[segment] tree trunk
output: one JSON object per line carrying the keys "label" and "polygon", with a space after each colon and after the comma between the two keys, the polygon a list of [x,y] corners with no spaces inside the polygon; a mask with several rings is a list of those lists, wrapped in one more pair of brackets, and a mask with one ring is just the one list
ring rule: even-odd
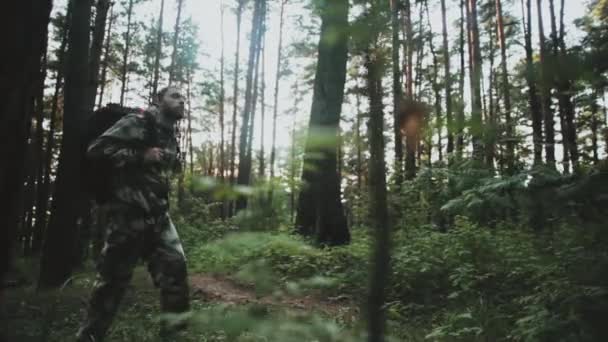
{"label": "tree trunk", "polygon": [[90,112],[94,109],[97,92],[99,85],[100,64],[106,30],[106,24],[108,12],[110,5],[110,0],[97,0],[95,14],[95,22],[93,32],[90,52],[89,79],[86,95],[86,107]]}
{"label": "tree trunk", "polygon": [[260,134],[261,132],[260,139],[259,168],[258,172],[260,180],[263,180],[265,176],[265,170],[266,166],[265,163],[265,146],[264,142],[265,116],[265,108],[266,110],[265,101],[265,92],[266,88],[265,73],[265,33],[264,35],[264,46],[262,50],[261,65],[261,90],[260,99],[261,111]]}
{"label": "tree trunk", "polygon": [[52,163],[53,159],[55,143],[55,128],[58,115],[59,98],[63,85],[65,63],[65,57],[68,39],[68,35],[71,12],[71,7],[69,4],[63,25],[63,34],[57,56],[57,67],[55,79],[55,87],[51,103],[50,119],[49,128],[47,135],[44,162],[44,173],[42,185],[38,192],[37,209],[38,207],[34,232],[32,252],[37,255],[42,249],[43,241],[47,224],[47,210],[50,196]]}
{"label": "tree trunk", "polygon": [[[340,245],[350,242],[350,235],[341,202],[340,177],[336,171],[337,163],[337,134],[344,94],[344,86],[346,78],[346,67],[348,47],[348,0],[335,0],[321,4],[322,22],[320,38],[309,129],[306,145],[302,178],[304,186],[299,195],[296,222],[296,230],[302,235],[315,237],[318,243],[328,245]],[[322,146],[317,146],[320,134],[327,143]]]}
{"label": "tree trunk", "polygon": [[470,81],[472,108],[470,129],[471,130],[473,149],[473,159],[480,163],[483,161],[484,152],[483,143],[483,133],[482,110],[481,85],[482,73],[482,60],[480,46],[477,7],[477,0],[467,0],[467,17],[469,37],[469,54],[471,71],[470,74]]}
{"label": "tree trunk", "polygon": [[65,105],[63,137],[56,182],[56,190],[53,198],[52,213],[46,235],[41,263],[39,287],[58,287],[70,276],[74,262],[77,233],[77,219],[80,211],[73,209],[80,207],[84,197],[80,190],[81,178],[81,158],[82,143],[80,135],[86,119],[86,103],[85,98],[88,75],[89,32],[91,11],[91,0],[73,0],[73,13],[70,26],[65,89]]}
{"label": "tree trunk", "polygon": [[571,161],[574,170],[578,169],[579,155],[577,141],[576,126],[574,121],[575,115],[575,110],[570,94],[574,92],[572,81],[567,78],[564,74],[564,58],[566,54],[564,38],[563,17],[563,3],[560,17],[561,27],[558,35],[555,11],[554,0],[549,0],[550,7],[551,23],[552,53],[556,63],[556,66],[553,80],[557,91],[557,95],[559,106],[560,124],[562,132],[562,143],[564,147],[564,171],[567,172]]}
{"label": "tree trunk", "polygon": [[285,4],[287,0],[281,0],[280,18],[279,31],[279,42],[277,54],[277,70],[275,79],[274,98],[273,116],[272,133],[272,143],[270,159],[270,176],[272,180],[275,176],[276,143],[277,118],[278,116],[278,101],[282,68],[282,63],[283,53],[282,55],[283,43],[284,15]]}
{"label": "tree trunk", "polygon": [[175,23],[173,41],[173,50],[171,59],[171,63],[169,69],[169,85],[173,84],[176,80],[176,69],[178,45],[178,41],[181,27],[180,22],[181,24],[181,17],[183,5],[183,0],[177,0],[178,5],[177,10],[176,22]]}
{"label": "tree trunk", "polygon": [[504,27],[504,20],[502,6],[502,0],[496,0],[495,4],[499,39],[501,54],[502,88],[505,119],[506,135],[506,146],[505,155],[507,174],[512,175],[514,174],[515,152],[515,135],[514,128],[515,126],[512,119],[512,110],[511,97],[510,93],[511,89],[508,72],[508,64],[506,50],[507,49],[505,32]]}
{"label": "tree trunk", "polygon": [[[429,46],[431,51],[432,61],[432,77],[431,82],[434,95],[434,106],[437,134],[437,142],[438,158],[439,162],[443,162],[443,150],[442,139],[443,123],[441,115],[441,88],[438,80],[439,78],[439,61],[434,46],[431,18],[428,3],[427,1],[424,5],[425,5],[427,24],[429,28]],[[431,166],[432,162],[431,158],[433,142],[432,134],[431,130],[427,135],[428,165]],[[428,125],[430,131],[432,125]]]}
{"label": "tree trunk", "polygon": [[447,153],[449,157],[454,152],[454,124],[452,104],[452,96],[451,92],[452,82],[450,55],[448,33],[447,14],[445,0],[441,0],[442,21],[443,47],[444,68],[445,82],[445,91],[446,113],[447,135]]}
{"label": "tree trunk", "polygon": [[121,74],[121,86],[120,105],[123,106],[126,92],[127,83],[129,55],[131,42],[131,23],[134,1],[135,0],[129,0],[128,8],[127,13],[127,31],[125,37],[125,45],[123,53],[122,67]]}
{"label": "tree trunk", "polygon": [[532,36],[532,23],[531,0],[525,0],[526,2],[524,7],[524,0],[522,0],[522,11],[525,11],[523,23],[525,43],[526,61],[526,79],[529,90],[529,103],[531,115],[533,132],[534,166],[538,166],[542,164],[542,143],[543,139],[542,124],[543,118],[540,100],[537,93],[537,83],[535,79],[535,69],[533,59]]}
{"label": "tree trunk", "polygon": [[459,48],[460,62],[459,91],[460,97],[460,102],[456,120],[456,149],[457,159],[461,160],[463,156],[464,144],[465,109],[464,90],[466,69],[465,58],[465,24],[466,20],[465,13],[465,0],[461,0],[461,4],[460,8],[461,12],[460,25],[460,44]]}
{"label": "tree trunk", "polygon": [[158,92],[158,88],[160,73],[160,61],[162,53],[162,44],[163,28],[164,12],[164,8],[165,0],[161,0],[160,12],[159,15],[157,31],[156,48],[154,59],[154,72],[152,84],[152,96],[156,96]]}
{"label": "tree trunk", "polygon": [[545,156],[547,165],[551,167],[555,167],[555,149],[554,126],[554,117],[551,105],[551,91],[549,83],[549,72],[546,56],[545,40],[542,11],[542,0],[537,0],[538,27],[539,29],[539,54],[540,76],[539,83],[541,102],[541,110],[544,121],[545,147]]}
{"label": "tree trunk", "polygon": [[[225,161],[226,163],[225,156],[225,65],[224,42],[224,9],[222,6],[221,11],[220,25],[221,37],[221,47],[220,70],[220,102],[219,106],[220,136],[220,159],[219,166],[220,178],[222,182],[225,180]],[[224,217],[225,211],[225,207],[222,212],[222,217]]]}
{"label": "tree trunk", "polygon": [[486,112],[487,114],[486,122],[484,126],[485,140],[484,142],[486,154],[486,164],[489,170],[494,170],[496,153],[496,139],[498,130],[497,119],[497,112],[495,104],[494,89],[494,83],[496,82],[495,69],[494,70],[495,62],[495,55],[496,51],[494,31],[495,26],[490,23],[489,32],[489,55],[490,63],[488,93],[488,107]]}
{"label": "tree trunk", "polygon": [[[262,28],[265,15],[266,0],[256,0],[254,9],[252,25],[248,67],[246,83],[245,100],[245,105],[242,114],[242,121],[239,145],[239,160],[237,184],[245,186],[250,184],[251,166],[250,156],[248,153],[252,138],[250,132],[252,132],[253,121],[251,117],[254,115],[255,100],[254,95],[254,80],[257,63],[260,53],[260,49],[262,34]],[[245,209],[247,202],[245,197],[241,196],[237,199],[236,206],[236,211]]]}
{"label": "tree trunk", "polygon": [[[240,64],[239,60],[240,56],[240,45],[241,29],[242,15],[244,3],[243,0],[239,0],[236,16],[237,16],[237,35],[235,59],[234,81],[233,96],[234,105],[233,109],[232,124],[233,124],[232,131],[230,153],[230,184],[234,185],[236,180],[235,173],[236,147],[236,139],[237,123],[239,79],[239,68]],[[229,208],[228,212],[232,212],[232,208]]]}
{"label": "tree trunk", "polygon": [[403,141],[400,124],[400,105],[403,96],[401,86],[401,79],[399,47],[399,9],[398,0],[391,0],[391,17],[392,39],[392,62],[393,84],[392,88],[393,92],[393,115],[394,127],[393,131],[394,139],[394,148],[395,158],[394,162],[395,182],[395,192],[399,195],[403,178]]}
{"label": "tree trunk", "polygon": [[384,139],[383,135],[384,129],[381,78],[382,64],[375,45],[365,52],[365,66],[367,70],[367,89],[369,97],[370,118],[368,122],[368,131],[370,146],[370,176],[369,183],[371,203],[370,213],[375,231],[375,245],[373,261],[372,276],[370,280],[370,286],[368,302],[368,313],[369,329],[368,342],[379,342],[384,341],[385,329],[385,308],[386,294],[385,289],[390,273],[389,263],[390,259],[390,227],[388,218],[386,180],[386,169],[384,157]]}
{"label": "tree trunk", "polygon": [[111,2],[110,5],[109,22],[108,26],[106,42],[104,50],[104,58],[101,73],[100,88],[100,92],[98,102],[98,107],[102,107],[107,77],[107,71],[109,64],[109,58],[111,50],[112,33],[112,29],[115,18],[113,14],[114,2]]}

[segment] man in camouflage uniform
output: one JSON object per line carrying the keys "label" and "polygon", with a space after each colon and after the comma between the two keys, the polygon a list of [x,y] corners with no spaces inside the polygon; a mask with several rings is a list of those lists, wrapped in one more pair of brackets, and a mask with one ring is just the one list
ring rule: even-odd
{"label": "man in camouflage uniform", "polygon": [[[78,334],[78,341],[101,341],[109,328],[130,280],[138,259],[143,257],[148,263],[148,269],[156,286],[160,288],[161,298],[161,310],[165,313],[181,313],[189,310],[189,293],[185,257],[179,238],[168,214],[169,200],[170,175],[179,164],[177,143],[174,132],[174,124],[184,116],[184,99],[178,89],[171,87],[161,90],[154,104],[146,112],[126,115],[91,144],[87,152],[87,158],[107,158],[113,165],[111,200],[103,206],[108,221],[105,243],[98,264],[98,277],[89,303],[87,317]],[[161,326],[161,335],[167,335],[172,331],[164,322]],[[110,175],[98,175],[105,178]]]}

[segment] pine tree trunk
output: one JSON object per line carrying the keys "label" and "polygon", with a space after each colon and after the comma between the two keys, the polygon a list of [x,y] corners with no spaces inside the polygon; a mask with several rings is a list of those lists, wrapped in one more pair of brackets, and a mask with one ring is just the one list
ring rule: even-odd
{"label": "pine tree trunk", "polygon": [[104,96],[105,89],[107,78],[107,72],[109,65],[109,58],[111,51],[112,33],[112,29],[115,18],[113,14],[114,2],[111,2],[110,5],[109,22],[108,26],[106,42],[104,50],[104,57],[102,65],[100,84],[100,90],[98,102],[98,107],[102,107]]}
{"label": "pine tree trunk", "polygon": [[539,52],[540,76],[539,83],[541,102],[541,110],[544,121],[545,147],[545,157],[547,165],[551,167],[555,167],[555,148],[554,125],[554,117],[551,105],[551,89],[549,79],[549,72],[546,56],[545,40],[542,11],[542,0],[537,0],[538,27],[539,31]]}
{"label": "pine tree trunk", "polygon": [[279,93],[282,68],[282,60],[283,56],[282,52],[283,46],[284,14],[286,0],[281,0],[280,18],[279,31],[279,42],[277,54],[277,70],[275,79],[274,98],[273,116],[272,133],[272,143],[270,159],[270,176],[272,180],[275,176],[276,143],[277,124],[278,110],[278,101]]}
{"label": "pine tree trunk", "polygon": [[[256,0],[253,17],[249,53],[249,58],[246,82],[245,100],[245,104],[242,115],[242,121],[239,144],[239,159],[237,184],[245,186],[250,184],[251,170],[251,157],[248,153],[252,138],[251,134],[253,126],[252,116],[254,115],[255,101],[254,94],[255,82],[254,78],[258,60],[260,53],[260,49],[262,34],[262,28],[265,15],[266,0]],[[247,201],[245,197],[241,196],[237,199],[236,206],[237,211],[247,208]]]}
{"label": "pine tree trunk", "polygon": [[[340,245],[350,242],[350,235],[341,202],[340,177],[336,171],[337,163],[337,135],[344,93],[348,45],[348,0],[335,0],[321,4],[322,24],[320,38],[309,129],[306,145],[302,180],[305,185],[299,195],[296,222],[296,231],[303,235],[315,237],[318,243],[326,245]],[[320,133],[328,143],[321,147],[316,142]]]}
{"label": "pine tree trunk", "polygon": [[394,139],[394,147],[395,159],[394,163],[395,181],[395,193],[400,193],[401,185],[403,182],[403,141],[400,124],[400,106],[403,96],[401,86],[400,56],[399,51],[400,46],[399,37],[399,7],[398,0],[391,0],[391,17],[392,39],[392,69],[393,83],[392,87],[393,93],[393,117],[394,127],[393,131]]}
{"label": "pine tree trunk", "polygon": [[265,92],[266,88],[265,73],[265,33],[264,35],[264,46],[262,50],[261,65],[261,88],[260,101],[261,111],[260,134],[260,145],[259,164],[259,168],[258,172],[260,180],[263,180],[265,176],[265,171],[266,167],[265,162],[265,146],[264,142],[265,132],[265,108],[266,110],[265,101]]}
{"label": "pine tree trunk", "polygon": [[156,96],[158,92],[158,88],[160,75],[160,61],[162,53],[163,22],[164,18],[164,8],[165,0],[161,0],[160,10],[159,14],[157,32],[154,61],[154,71],[152,85],[152,96]]}
{"label": "pine tree trunk", "polygon": [[[543,118],[540,100],[537,93],[537,83],[535,79],[535,71],[533,59],[532,36],[532,23],[531,0],[525,0],[525,13],[523,22],[525,43],[526,59],[526,79],[529,90],[529,103],[532,121],[533,136],[534,166],[538,166],[542,164],[542,145],[543,137],[542,126]],[[522,0],[522,12],[524,9],[524,0]]]}
{"label": "pine tree trunk", "polygon": [[552,49],[553,57],[556,63],[556,70],[553,78],[555,87],[557,91],[557,95],[559,106],[559,112],[562,137],[562,141],[564,152],[563,160],[564,166],[564,173],[569,171],[570,162],[572,162],[572,167],[576,170],[578,166],[579,153],[578,152],[576,132],[576,126],[574,122],[575,112],[574,106],[571,98],[569,94],[574,93],[572,82],[564,76],[564,59],[566,52],[563,37],[563,9],[562,7],[561,22],[562,27],[558,34],[555,11],[554,0],[549,0],[551,21],[551,31]]}
{"label": "pine tree trunk", "polygon": [[447,153],[450,157],[454,150],[454,125],[452,96],[451,91],[452,83],[451,66],[448,33],[447,14],[445,0],[441,0],[442,21],[443,47],[444,68],[445,86],[446,117],[447,133]]}
{"label": "pine tree trunk", "polygon": [[[233,108],[232,125],[233,123],[232,131],[230,153],[230,184],[234,186],[236,179],[235,171],[236,149],[236,132],[238,127],[237,122],[238,103],[239,87],[240,45],[241,31],[242,15],[244,4],[243,0],[239,0],[236,16],[237,16],[237,35],[235,59],[234,81],[233,96],[234,105]],[[233,209],[231,206],[228,211],[232,213]]]}
{"label": "pine tree trunk", "polygon": [[131,25],[134,0],[129,0],[129,3],[127,13],[127,31],[125,37],[125,44],[123,54],[122,66],[121,73],[121,86],[120,105],[123,106],[127,89],[128,64],[129,60],[129,56],[131,45]]}
{"label": "pine tree trunk", "polygon": [[175,23],[173,41],[173,50],[171,59],[171,63],[169,69],[169,85],[173,84],[176,80],[176,69],[178,45],[178,41],[180,33],[181,25],[180,26],[181,21],[181,17],[183,5],[183,0],[177,0],[178,5],[177,10],[176,22]]}
{"label": "pine tree trunk", "polygon": [[110,6],[110,0],[97,0],[95,13],[96,13],[91,45],[90,51],[89,80],[86,96],[86,106],[91,112],[94,108],[97,91],[100,83],[99,80],[101,56],[102,56],[104,39],[105,38],[107,17]]}
{"label": "pine tree trunk", "polygon": [[496,139],[498,130],[497,119],[497,112],[495,104],[494,89],[494,83],[496,82],[495,69],[495,55],[496,51],[494,31],[494,25],[490,25],[489,30],[489,54],[490,66],[489,73],[488,98],[487,119],[484,126],[485,140],[484,142],[486,154],[486,164],[489,170],[494,170],[496,153]]}
{"label": "pine tree trunk", "polygon": [[[221,38],[221,46],[220,69],[220,101],[219,105],[220,137],[220,158],[219,169],[221,181],[224,182],[225,178],[226,161],[225,156],[225,69],[224,36],[224,9],[222,6],[221,11],[221,20],[220,24]],[[225,208],[223,208],[222,217],[224,217],[225,212]]]}
{"label": "pine tree trunk", "polygon": [[502,8],[502,0],[496,0],[495,4],[499,39],[501,54],[502,87],[506,133],[506,146],[505,155],[507,174],[512,175],[514,174],[515,152],[515,140],[514,123],[512,119],[511,89],[508,72],[508,64],[506,50],[507,49],[505,32],[504,27],[504,20]]}
{"label": "pine tree trunk", "polygon": [[466,69],[465,58],[465,24],[466,20],[465,13],[465,0],[461,0],[461,4],[460,8],[461,12],[460,25],[460,44],[459,48],[460,62],[459,91],[460,97],[460,102],[456,120],[456,149],[457,159],[461,160],[463,156],[464,144],[465,109],[464,90]]}
{"label": "pine tree trunk", "polygon": [[386,180],[386,170],[384,156],[384,139],[383,134],[384,130],[381,80],[381,69],[382,64],[377,53],[377,46],[372,46],[365,54],[365,67],[367,71],[367,89],[369,98],[370,118],[368,122],[368,131],[370,146],[370,176],[369,180],[370,196],[370,213],[375,231],[375,245],[373,261],[372,276],[370,280],[370,286],[368,304],[369,335],[368,342],[379,342],[384,341],[385,329],[385,308],[386,294],[385,289],[390,271],[389,265],[390,257],[390,227],[388,218]]}
{"label": "pine tree trunk", "polygon": [[[441,115],[442,108],[441,107],[441,87],[438,80],[439,78],[439,63],[437,54],[434,47],[433,32],[430,32],[429,37],[429,46],[431,51],[432,61],[432,77],[431,82],[434,95],[434,106],[437,134],[437,142],[438,158],[439,162],[443,162],[443,146],[442,139],[443,123]],[[432,152],[433,140],[431,131],[428,132],[427,137],[428,165],[431,166],[432,162],[431,158]],[[427,24],[430,31],[432,28],[431,19],[428,2],[425,5]],[[432,125],[428,125],[430,131]]]}
{"label": "pine tree trunk", "polygon": [[73,208],[79,208],[84,199],[80,189],[81,179],[81,131],[86,119],[85,98],[88,75],[89,32],[91,12],[91,0],[73,0],[73,10],[69,34],[69,48],[67,56],[67,64],[65,90],[65,105],[63,137],[56,184],[56,190],[53,197],[52,213],[46,235],[41,262],[39,287],[56,287],[61,285],[71,274],[74,263],[76,240],[78,235],[77,220],[79,212]]}
{"label": "pine tree trunk", "polygon": [[473,149],[473,159],[480,163],[483,161],[484,152],[483,143],[483,135],[482,106],[481,88],[482,70],[482,60],[480,46],[477,9],[477,0],[467,0],[467,17],[469,37],[469,54],[471,71],[470,74],[470,81],[472,108],[471,119],[471,130]]}

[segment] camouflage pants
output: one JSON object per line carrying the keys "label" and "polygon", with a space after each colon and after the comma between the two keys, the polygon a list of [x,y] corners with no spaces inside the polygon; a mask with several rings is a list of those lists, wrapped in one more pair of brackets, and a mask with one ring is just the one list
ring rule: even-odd
{"label": "camouflage pants", "polygon": [[181,313],[189,310],[189,294],[185,256],[177,233],[168,213],[153,215],[146,214],[142,211],[121,205],[110,205],[106,212],[108,222],[105,243],[97,267],[98,275],[88,307],[87,317],[79,332],[79,338],[84,341],[101,341],[109,328],[133,274],[133,270],[140,258],[147,261],[149,271],[156,287],[160,288],[161,310],[165,313]]}

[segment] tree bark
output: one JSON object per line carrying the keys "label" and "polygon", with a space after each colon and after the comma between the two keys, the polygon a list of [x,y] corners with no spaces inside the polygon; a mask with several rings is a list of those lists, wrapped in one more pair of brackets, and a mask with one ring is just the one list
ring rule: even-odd
{"label": "tree bark", "polygon": [[537,0],[538,27],[539,31],[539,54],[540,76],[539,83],[541,102],[541,110],[544,121],[545,147],[545,157],[547,165],[551,167],[555,167],[555,148],[554,125],[554,117],[551,105],[551,88],[549,84],[549,71],[546,57],[545,38],[542,11],[542,0]]}
{"label": "tree bark", "polygon": [[524,37],[525,41],[526,63],[526,80],[529,90],[529,104],[531,114],[533,133],[534,166],[538,166],[542,164],[542,143],[543,139],[542,124],[543,118],[540,100],[537,91],[537,83],[535,77],[535,69],[533,59],[532,34],[532,23],[531,0],[525,0],[526,2],[524,6],[524,0],[522,0],[522,11],[525,11],[523,16]]}
{"label": "tree bark", "polygon": [[131,23],[134,1],[135,0],[129,0],[128,8],[127,13],[127,31],[125,37],[125,44],[123,54],[122,66],[121,73],[121,86],[120,105],[123,106],[126,92],[128,71],[128,62],[130,50],[131,40]]}
{"label": "tree bark", "polygon": [[482,69],[482,60],[480,48],[477,7],[477,0],[467,0],[467,17],[469,37],[469,54],[471,71],[470,76],[471,99],[472,103],[471,124],[470,128],[471,130],[473,149],[473,159],[480,163],[483,161],[484,152],[483,143],[483,132],[482,109],[481,87]]}
{"label": "tree bark", "polygon": [[110,6],[110,0],[97,0],[95,14],[96,12],[90,52],[89,79],[86,95],[86,106],[90,112],[94,109],[97,92],[100,83],[99,81],[100,65],[103,48],[104,39],[106,31],[106,25],[108,13]]}
{"label": "tree bark", "polygon": [[77,233],[77,219],[79,211],[73,209],[80,207],[84,197],[80,189],[81,179],[81,152],[82,148],[81,131],[86,119],[86,103],[85,98],[88,75],[89,32],[91,12],[91,0],[73,0],[73,13],[70,26],[65,89],[65,105],[63,137],[56,184],[56,190],[53,198],[52,213],[46,235],[41,262],[39,288],[60,286],[71,274],[74,261]]}
{"label": "tree bark", "polygon": [[[336,170],[337,164],[337,134],[344,94],[346,75],[348,32],[348,0],[335,0],[322,3],[322,24],[319,45],[309,130],[306,144],[302,180],[305,185],[299,195],[296,222],[296,231],[303,235],[315,237],[318,243],[328,245],[340,245],[350,242],[350,235],[341,202],[340,178]],[[320,134],[327,143],[320,147],[318,141]]]}
{"label": "tree bark", "polygon": [[465,11],[465,0],[461,0],[460,11],[461,11],[460,26],[460,45],[459,43],[460,66],[459,87],[460,101],[459,108],[456,119],[456,151],[457,159],[461,160],[463,156],[464,144],[465,109],[464,90],[466,69],[465,58],[465,24],[466,20]]}
{"label": "tree bark", "polygon": [[[255,113],[254,109],[255,105],[254,91],[255,81],[254,77],[258,59],[260,54],[260,40],[262,37],[262,31],[263,21],[265,16],[266,0],[256,0],[254,9],[251,33],[251,38],[249,50],[249,58],[246,82],[245,99],[245,105],[242,114],[242,122],[239,143],[239,159],[237,184],[245,186],[250,184],[251,170],[251,166],[250,156],[248,153],[252,138],[250,133],[253,125],[252,117]],[[236,206],[237,211],[247,208],[247,201],[244,196],[241,196],[237,199]]]}
{"label": "tree bark", "polygon": [[395,159],[394,163],[395,181],[395,193],[400,193],[401,186],[403,182],[403,138],[401,133],[400,120],[400,105],[403,96],[401,86],[400,54],[399,53],[400,44],[399,39],[399,4],[398,0],[391,0],[391,17],[392,39],[392,69],[393,83],[392,87],[393,93],[393,115],[394,127],[393,131],[394,139],[394,147]]}
{"label": "tree bark", "polygon": [[177,0],[178,5],[177,10],[176,22],[175,23],[173,41],[173,48],[170,67],[169,68],[169,85],[172,85],[176,80],[176,69],[178,45],[178,41],[181,27],[180,22],[181,24],[181,17],[183,5],[183,0]]}
{"label": "tree bark", "polygon": [[274,98],[273,116],[272,133],[272,143],[270,159],[270,176],[272,180],[275,176],[276,143],[277,120],[278,114],[278,101],[280,85],[283,53],[282,55],[283,43],[284,15],[285,4],[287,0],[281,0],[280,18],[279,31],[279,42],[277,54],[277,70],[275,79]]}
{"label": "tree bark", "polygon": [[162,53],[162,44],[163,28],[164,12],[164,8],[165,0],[161,0],[160,12],[159,15],[157,31],[156,48],[154,59],[154,73],[152,85],[152,96],[156,96],[158,92],[158,88],[160,75],[160,61]]}
{"label": "tree bark", "polygon": [[390,272],[390,226],[388,218],[386,182],[386,169],[384,157],[384,140],[383,133],[384,129],[381,78],[381,62],[374,46],[365,53],[365,66],[367,70],[367,89],[369,98],[370,118],[368,122],[368,131],[370,146],[370,172],[369,185],[371,202],[370,213],[375,231],[375,244],[368,302],[368,313],[369,329],[368,342],[380,342],[385,340],[385,321],[386,311],[385,307],[386,295],[385,289]]}
{"label": "tree bark", "polygon": [[[236,132],[238,127],[237,122],[238,103],[239,87],[240,45],[241,31],[242,15],[244,4],[244,0],[239,0],[236,14],[237,18],[237,35],[235,59],[234,81],[233,96],[234,107],[233,108],[232,125],[233,123],[232,131],[230,153],[230,184],[234,186],[236,179],[235,171],[236,149]],[[228,212],[232,212],[232,208],[229,208]]]}
{"label": "tree bark", "polygon": [[111,2],[110,5],[109,22],[108,26],[106,42],[104,50],[104,57],[102,65],[100,84],[101,85],[100,90],[98,102],[98,107],[102,107],[107,77],[107,71],[109,64],[109,58],[111,50],[112,33],[112,29],[115,18],[113,14],[114,2]]}
{"label": "tree bark", "polygon": [[504,20],[502,6],[502,0],[496,0],[495,4],[500,48],[501,52],[502,87],[504,108],[506,133],[506,147],[505,154],[507,175],[514,175],[515,151],[515,139],[514,124],[512,118],[511,89],[508,72],[507,49],[506,39],[504,27]]}
{"label": "tree bark", "polygon": [[445,91],[446,113],[447,137],[447,153],[449,157],[454,152],[454,134],[453,103],[451,91],[452,83],[451,66],[448,33],[447,14],[445,0],[441,0],[442,21],[443,47],[444,68],[445,82]]}

